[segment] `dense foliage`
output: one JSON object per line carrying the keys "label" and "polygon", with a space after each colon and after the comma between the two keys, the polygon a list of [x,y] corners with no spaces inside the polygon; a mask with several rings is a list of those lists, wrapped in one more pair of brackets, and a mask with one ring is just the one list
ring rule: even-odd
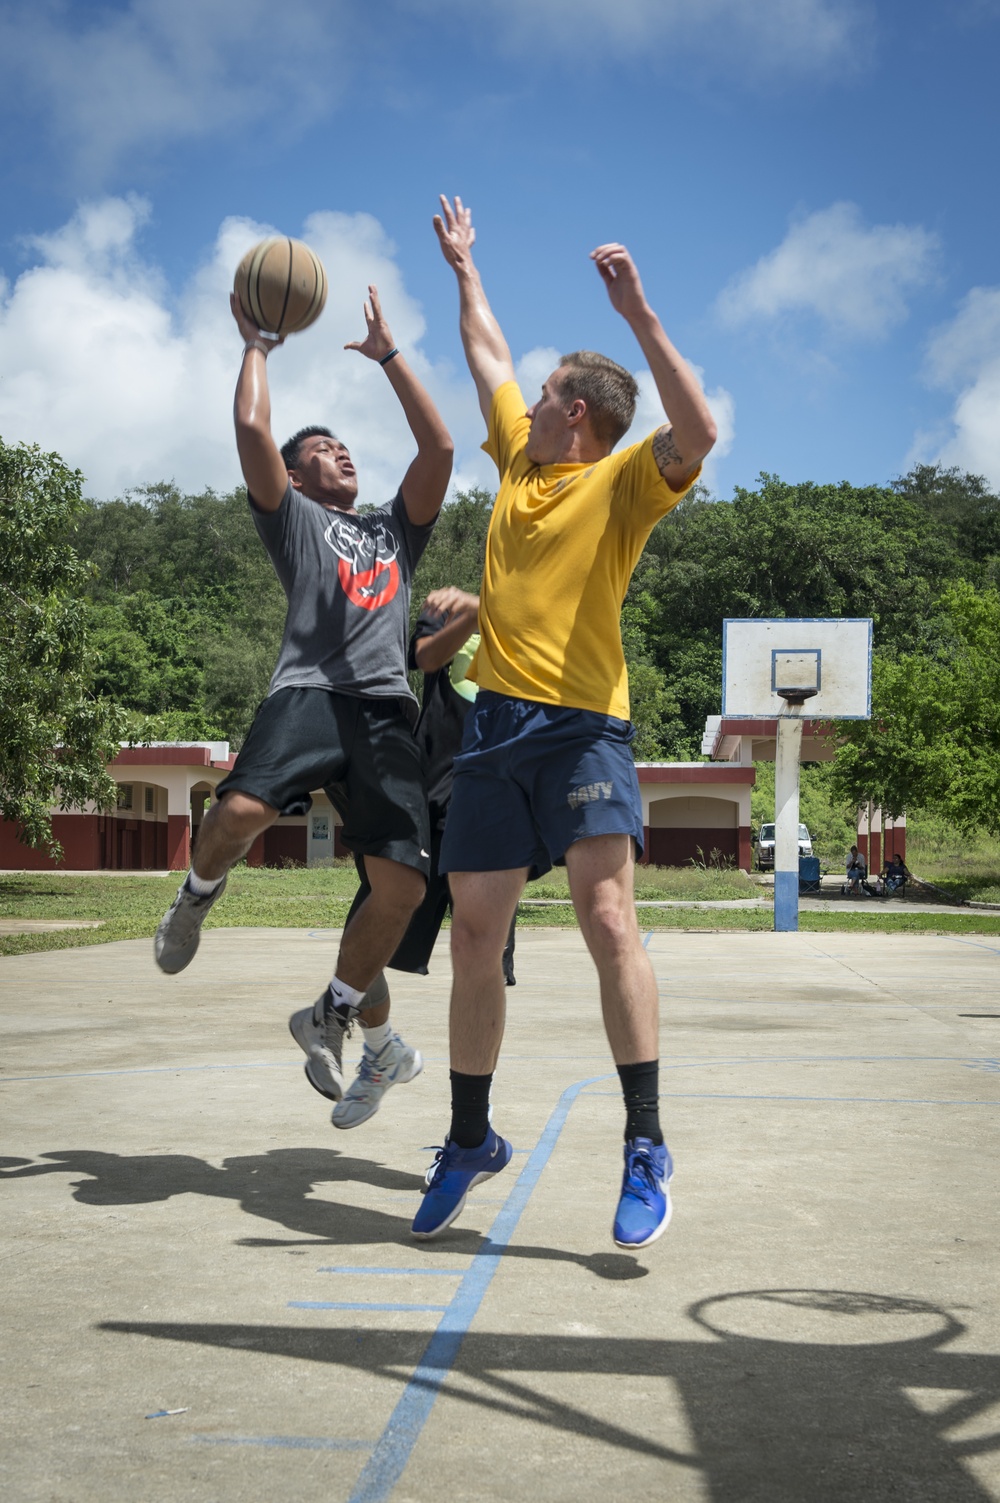
{"label": "dense foliage", "polygon": [[56,454],[45,454],[36,447],[0,443],[0,683],[0,817],[17,823],[26,842],[59,852],[51,837],[50,806],[73,807],[94,799],[101,806],[114,803],[114,786],[105,769],[115,752],[123,718],[117,709],[94,694],[94,648],[87,631],[87,611],[83,599],[92,571],[70,543],[74,523],[82,510],[80,473],[68,469]]}

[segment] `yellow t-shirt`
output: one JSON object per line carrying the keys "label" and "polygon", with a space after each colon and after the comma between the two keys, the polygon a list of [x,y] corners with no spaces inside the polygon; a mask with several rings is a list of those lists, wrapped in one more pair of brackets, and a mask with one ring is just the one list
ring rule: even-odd
{"label": "yellow t-shirt", "polygon": [[489,527],[479,615],[481,647],[468,674],[484,689],[520,698],[629,718],[628,681],[620,635],[620,612],[629,581],[653,525],[679,502],[684,492],[674,492],[661,477],[652,453],[652,436],[592,464],[535,465],[524,454],[530,424],[518,385],[509,381],[494,393],[485,450],[496,462],[502,480]]}

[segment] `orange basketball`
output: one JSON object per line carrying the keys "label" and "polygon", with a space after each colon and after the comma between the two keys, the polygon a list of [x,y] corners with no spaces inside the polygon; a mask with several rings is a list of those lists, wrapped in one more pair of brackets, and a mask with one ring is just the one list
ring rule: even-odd
{"label": "orange basketball", "polygon": [[244,311],[262,331],[274,334],[286,334],[303,330],[315,321],[323,310],[327,295],[327,277],[321,261],[309,247],[300,241],[286,237],[271,237],[254,246],[241,260],[234,277],[234,290]]}

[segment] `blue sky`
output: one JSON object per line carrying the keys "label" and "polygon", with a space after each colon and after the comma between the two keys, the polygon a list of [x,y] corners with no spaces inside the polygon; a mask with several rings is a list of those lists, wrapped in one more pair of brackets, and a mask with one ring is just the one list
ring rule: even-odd
{"label": "blue sky", "polygon": [[[269,228],[310,239],[326,260],[332,291],[324,318],[270,360],[278,437],[303,421],[331,421],[358,456],[363,499],[382,500],[397,483],[411,446],[381,373],[340,347],[360,333],[366,282],[376,280],[396,336],[424,374],[457,438],[456,483],[491,482],[479,417],[458,344],[455,289],[430,228],[438,191],[459,192],[473,208],[483,277],[530,396],[561,349],[597,347],[641,373],[641,354],[608,303],[587,254],[601,240],[622,239],[635,254],[650,298],[682,352],[699,371],[721,424],[708,480],[720,497],[768,470],[788,480],[886,482],[920,459],[961,465],[1000,485],[1000,218],[996,182],[1000,0],[614,0],[282,0],[121,0],[117,3],[0,2],[0,436],[55,448],[86,473],[88,493],[106,497],[148,480],[225,488],[238,480],[229,413],[240,348],[225,297],[242,251]],[[658,415],[647,380],[638,423],[652,428]]]}

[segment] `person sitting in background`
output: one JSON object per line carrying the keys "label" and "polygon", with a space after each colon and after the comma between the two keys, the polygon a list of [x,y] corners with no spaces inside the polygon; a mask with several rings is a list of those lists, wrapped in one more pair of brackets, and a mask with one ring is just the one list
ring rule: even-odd
{"label": "person sitting in background", "polygon": [[897,853],[886,863],[882,873],[883,891],[887,895],[897,892],[905,892],[906,881],[911,875],[901,854]]}
{"label": "person sitting in background", "polygon": [[857,845],[852,845],[846,866],[846,872],[847,882],[844,889],[848,896],[857,896],[862,889],[866,892],[870,892],[867,882],[867,865],[865,857],[860,852]]}

